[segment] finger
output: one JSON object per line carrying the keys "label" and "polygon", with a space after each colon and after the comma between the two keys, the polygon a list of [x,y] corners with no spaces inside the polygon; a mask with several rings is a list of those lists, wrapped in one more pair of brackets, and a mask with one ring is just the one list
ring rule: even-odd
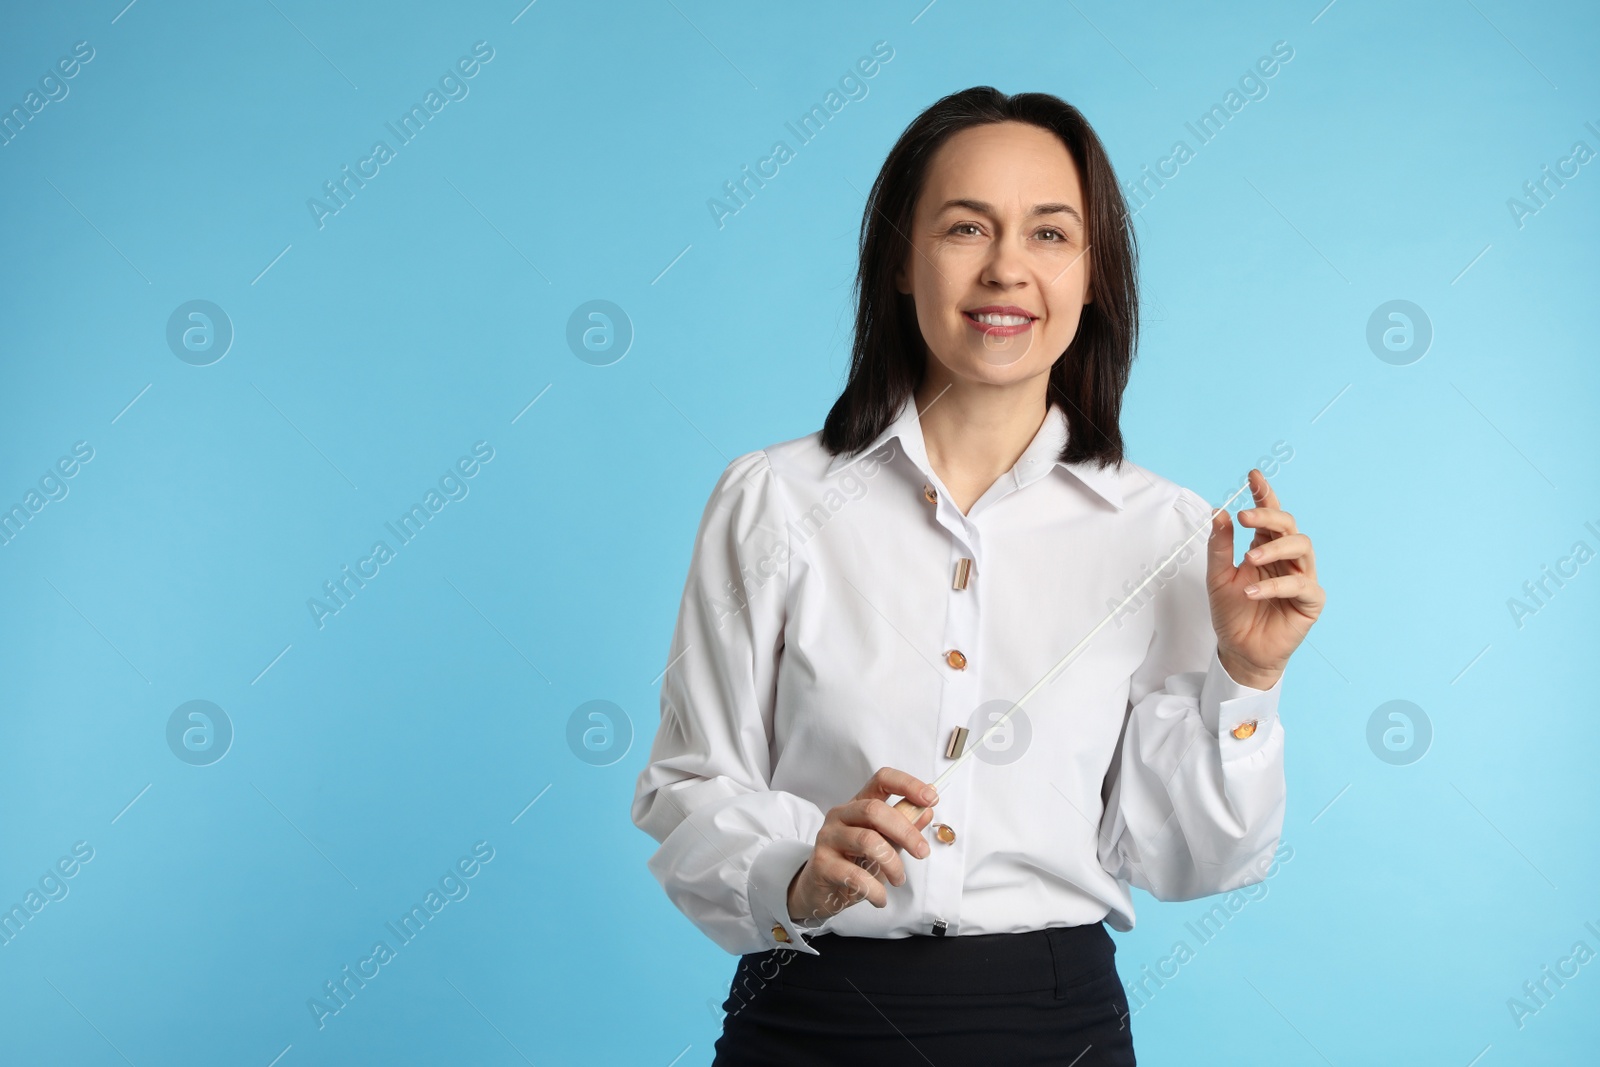
{"label": "finger", "polygon": [[903,885],[906,881],[903,870],[898,877],[891,874],[888,867],[868,858],[858,856],[853,861],[856,865],[881,882],[893,886]]}
{"label": "finger", "polygon": [[1279,508],[1279,503],[1276,494],[1264,474],[1257,468],[1253,468],[1247,477],[1252,488],[1252,494],[1258,506],[1273,508]]}
{"label": "finger", "polygon": [[1236,571],[1233,555],[1234,530],[1232,518],[1224,508],[1213,519],[1210,537],[1208,542],[1207,571],[1208,584],[1215,586],[1231,581]]}
{"label": "finger", "polygon": [[1299,562],[1309,572],[1314,566],[1314,557],[1310,539],[1301,532],[1282,536],[1249,549],[1245,554],[1246,560],[1253,564],[1259,565],[1282,560]]}
{"label": "finger", "polygon": [[[848,813],[845,818],[854,825],[869,826],[892,844],[922,858],[927,855],[929,847],[918,826],[909,821],[898,811],[881,801],[861,801],[860,818]],[[931,817],[932,808],[926,808],[917,820],[921,824],[923,816]],[[897,855],[894,863],[899,863]]]}
{"label": "finger", "polygon": [[903,884],[904,874],[897,851],[876,829],[849,823],[835,824],[831,833],[824,826],[824,833],[819,834],[819,842],[825,840],[828,848],[848,858],[877,878],[894,885]]}
{"label": "finger", "polygon": [[1241,525],[1278,535],[1291,534],[1297,532],[1293,516],[1289,513],[1275,508],[1258,507],[1239,511],[1237,518]]}
{"label": "finger", "polygon": [[[874,826],[862,825],[867,818],[852,806],[844,810],[843,821],[826,824],[819,836],[819,843],[851,860],[876,878],[895,886],[905,884],[906,874],[897,846]],[[910,831],[912,826],[893,809],[884,809],[888,815]],[[922,847],[913,850],[919,857],[925,857],[928,849],[926,842],[916,835]],[[860,803],[882,805],[878,800]]]}
{"label": "finger", "polygon": [[929,806],[917,806],[906,800],[902,799],[892,806],[892,810],[905,821],[909,821],[911,825],[919,834],[931,823],[933,816],[933,808]]}
{"label": "finger", "polygon": [[887,890],[879,880],[849,860],[834,853],[822,859],[815,876],[829,889],[828,903],[839,905],[841,909],[864,899],[870,900],[875,907],[884,907],[887,903]]}
{"label": "finger", "polygon": [[[917,805],[905,799],[901,799],[892,806],[893,810],[910,822],[918,830],[925,828],[932,819],[933,807],[926,805]],[[914,812],[916,818],[912,818]]]}
{"label": "finger", "polygon": [[937,795],[931,786],[907,772],[891,767],[880,767],[853,799],[859,800],[875,799],[884,800],[893,795],[902,796],[919,805],[937,803]]}
{"label": "finger", "polygon": [[1255,600],[1278,599],[1299,599],[1311,602],[1316,599],[1308,594],[1318,588],[1314,580],[1305,574],[1294,574],[1271,578],[1263,579],[1246,588],[1246,595]]}

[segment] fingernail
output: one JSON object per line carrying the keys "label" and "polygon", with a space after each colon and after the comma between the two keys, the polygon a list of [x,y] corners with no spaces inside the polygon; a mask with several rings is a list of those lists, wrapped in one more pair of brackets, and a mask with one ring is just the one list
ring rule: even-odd
{"label": "fingernail", "polygon": [[1245,555],[1249,560],[1259,560],[1262,554],[1262,550],[1258,548],[1254,548],[1247,551]]}
{"label": "fingernail", "polygon": [[1252,597],[1258,596],[1259,588],[1255,583],[1246,587],[1244,591],[1245,595]]}
{"label": "fingernail", "polygon": [[931,787],[927,787],[923,792],[924,800],[929,803],[936,803],[938,799],[938,793]]}

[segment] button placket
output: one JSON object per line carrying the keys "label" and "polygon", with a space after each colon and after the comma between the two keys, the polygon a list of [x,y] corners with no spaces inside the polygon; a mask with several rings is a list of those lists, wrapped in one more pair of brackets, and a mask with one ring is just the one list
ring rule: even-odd
{"label": "button placket", "polygon": [[[977,530],[945,496],[937,500],[937,518],[950,534],[949,581],[944,590],[948,605],[943,645],[937,652],[946,684],[942,686],[934,768],[940,774],[969,742],[956,732],[965,732],[979,693],[980,582],[975,579],[982,563]],[[936,820],[923,831],[933,850],[923,862],[929,864],[925,921],[929,933],[941,922],[943,933],[959,933],[967,835],[961,832],[971,805],[975,760],[966,760],[941,792],[941,801],[935,806]],[[966,581],[958,582],[955,577],[964,570]]]}

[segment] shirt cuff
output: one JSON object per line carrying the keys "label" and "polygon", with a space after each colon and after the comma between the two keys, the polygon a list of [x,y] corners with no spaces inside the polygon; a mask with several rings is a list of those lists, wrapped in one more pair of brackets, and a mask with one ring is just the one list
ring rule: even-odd
{"label": "shirt cuff", "polygon": [[768,943],[768,948],[787,948],[813,955],[821,955],[804,940],[802,933],[817,933],[827,920],[796,921],[790,918],[787,903],[788,888],[796,873],[810,859],[814,845],[804,840],[783,838],[771,842],[760,851],[751,867],[749,875],[748,897],[753,918]]}
{"label": "shirt cuff", "polygon": [[1253,754],[1265,745],[1277,724],[1277,711],[1282,685],[1281,675],[1270,689],[1262,690],[1246,686],[1231,677],[1221,663],[1214,649],[1201,691],[1200,714],[1207,731],[1218,740],[1224,760],[1241,759]]}

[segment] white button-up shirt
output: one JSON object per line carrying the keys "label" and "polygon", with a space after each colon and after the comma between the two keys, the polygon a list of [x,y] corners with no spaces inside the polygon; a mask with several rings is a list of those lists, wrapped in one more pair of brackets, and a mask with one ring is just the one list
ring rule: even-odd
{"label": "white button-up shirt", "polygon": [[[939,790],[925,860],[901,853],[908,880],[887,888],[886,908],[861,900],[821,923],[790,920],[786,890],[811,851],[828,809],[849,801],[880,766],[895,767],[930,782],[951,764],[946,745],[956,727],[969,728],[969,746],[1211,515],[1205,499],[1131,463],[1106,468],[1057,462],[1068,426],[1055,404],[1018,462],[962,514],[928,462],[915,402],[907,401],[892,424],[862,454],[831,457],[814,434],[741,455],[728,465],[712,492],[699,526],[661,690],[661,721],[631,806],[632,821],[661,844],[647,865],[676,907],[725,951],[743,955],[780,945],[817,955],[802,933],[890,937],[998,933],[1105,921],[1124,932],[1135,924],[1130,883],[1163,900],[1185,900],[1261,882],[1280,839],[1285,806],[1284,731],[1276,710],[1282,682],[1265,691],[1240,685],[1219,665],[1205,582],[1206,533],[1198,535],[1055,680],[1028,700]],[[955,830],[953,842],[940,842],[933,823]]]}

